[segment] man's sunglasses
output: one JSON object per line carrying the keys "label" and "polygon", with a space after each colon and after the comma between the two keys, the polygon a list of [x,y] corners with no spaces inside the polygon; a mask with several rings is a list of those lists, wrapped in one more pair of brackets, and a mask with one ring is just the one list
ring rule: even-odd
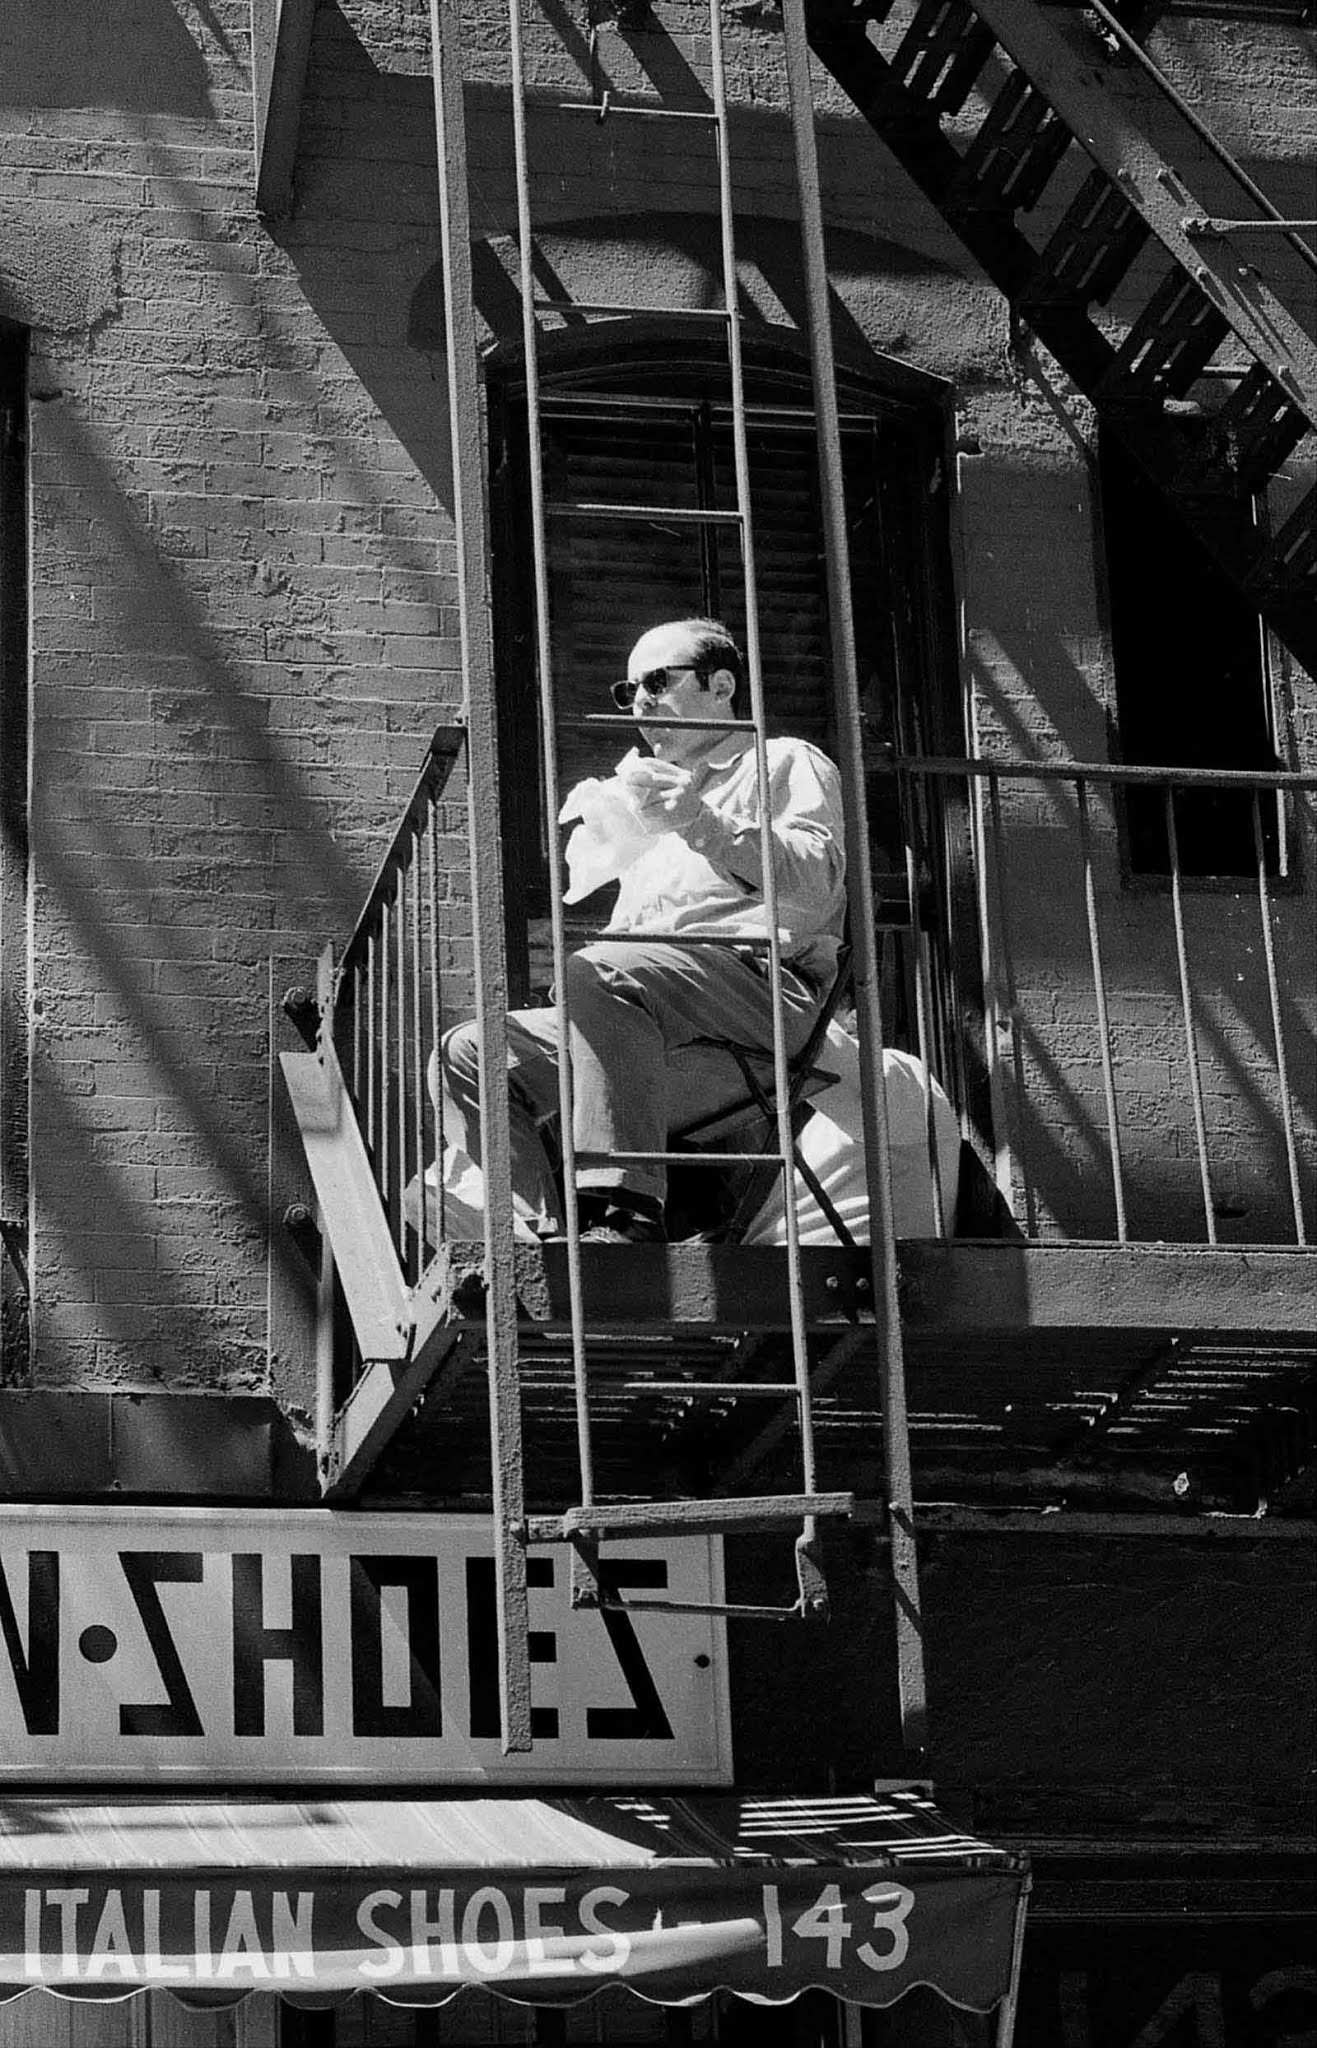
{"label": "man's sunglasses", "polygon": [[641,688],[652,698],[660,699],[675,687],[678,679],[687,674],[705,675],[711,672],[706,664],[690,664],[658,668],[635,680],[623,679],[614,682],[610,687],[612,699],[619,710],[630,710]]}

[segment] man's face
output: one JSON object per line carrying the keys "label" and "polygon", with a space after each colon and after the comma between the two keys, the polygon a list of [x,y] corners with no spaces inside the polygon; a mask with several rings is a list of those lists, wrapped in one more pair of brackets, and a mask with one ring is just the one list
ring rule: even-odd
{"label": "man's face", "polygon": [[[722,735],[694,726],[689,733],[648,725],[647,719],[696,720],[721,719],[730,716],[731,677],[725,670],[722,679],[695,672],[697,637],[688,629],[672,625],[656,627],[642,636],[633,649],[628,662],[628,679],[641,684],[631,710],[656,758],[683,764],[694,760],[718,742]],[[652,690],[645,688],[642,679],[659,671],[669,671],[671,685],[660,694],[661,678]]]}

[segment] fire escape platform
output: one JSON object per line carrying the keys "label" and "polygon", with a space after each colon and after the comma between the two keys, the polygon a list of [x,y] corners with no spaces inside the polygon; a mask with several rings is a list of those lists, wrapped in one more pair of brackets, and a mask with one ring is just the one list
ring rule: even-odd
{"label": "fire escape platform", "polygon": [[[1317,1254],[1312,1249],[1092,1243],[1039,1244],[990,1240],[906,1240],[897,1247],[905,1341],[920,1355],[975,1343],[1028,1345],[1034,1333],[1248,1333],[1299,1337],[1317,1325]],[[739,1332],[781,1331],[790,1325],[786,1259],[776,1247],[681,1243],[664,1245],[582,1246],[582,1277],[589,1327],[626,1333],[656,1326]],[[838,1247],[803,1247],[801,1263],[806,1323],[814,1330],[849,1325],[872,1314],[869,1252]],[[570,1323],[566,1244],[516,1247],[517,1294],[526,1321],[566,1329]],[[431,1265],[424,1286],[443,1320],[461,1322],[483,1317],[483,1245],[450,1241]]]}
{"label": "fire escape platform", "polygon": [[[1317,1451],[1317,1258],[1309,1249],[902,1240],[898,1254],[915,1486],[922,1499],[1000,1505],[1054,1503],[1247,1512],[1304,1500]],[[776,1248],[684,1245],[582,1248],[593,1444],[602,1499],[756,1495],[784,1484],[795,1440],[785,1256]],[[330,1495],[478,1502],[490,1487],[482,1245],[448,1243],[418,1289],[417,1336],[408,1362],[367,1366],[336,1421]],[[822,1486],[880,1496],[882,1420],[867,1250],[805,1248],[802,1270]],[[518,1360],[528,1471],[535,1472],[535,1512],[559,1511],[574,1500],[576,1445],[566,1246],[517,1246]]]}

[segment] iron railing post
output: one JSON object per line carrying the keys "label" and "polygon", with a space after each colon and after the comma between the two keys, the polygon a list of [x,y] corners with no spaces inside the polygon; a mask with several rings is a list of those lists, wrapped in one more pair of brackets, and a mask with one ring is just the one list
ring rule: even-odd
{"label": "iron railing post", "polygon": [[922,1759],[928,1744],[928,1713],[915,1535],[902,1324],[898,1294],[883,1053],[884,1032],[878,971],[842,461],[812,94],[803,0],[784,0],[784,45],[801,223],[820,475],[837,749],[843,782],[854,986],[861,1048],[862,1116],[869,1188],[871,1272],[880,1355],[884,1471],[895,1601],[897,1660],[903,1747],[912,1763]]}
{"label": "iron railing post", "polygon": [[488,603],[484,465],[473,295],[459,0],[431,0],[432,59],[438,152],[441,239],[448,337],[447,358],[468,774],[467,806],[485,1191],[485,1276],[502,1738],[506,1752],[530,1750],[531,1728],[526,1553],[521,1536],[525,1514],[514,1253],[507,1045],[507,976],[492,632]]}

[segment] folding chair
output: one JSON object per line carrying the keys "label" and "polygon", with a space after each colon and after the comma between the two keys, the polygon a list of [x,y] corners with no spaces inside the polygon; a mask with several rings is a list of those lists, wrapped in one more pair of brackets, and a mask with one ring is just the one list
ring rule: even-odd
{"label": "folding chair", "polygon": [[[789,1063],[787,1106],[790,1114],[793,1164],[842,1244],[853,1247],[857,1244],[796,1143],[811,1112],[809,1097],[837,1078],[819,1065],[830,1025],[851,990],[851,949],[844,944],[839,954],[835,978],[803,1048]],[[771,1052],[712,1037],[692,1041],[693,1050],[722,1052],[734,1060],[745,1084],[745,1095],[671,1133],[674,1147],[685,1147],[697,1139],[730,1132],[754,1117],[762,1122],[761,1150],[769,1152],[777,1141],[777,1108],[773,1089]],[[715,1229],[699,1233],[707,1241],[737,1243],[769,1196],[781,1168],[775,1159],[763,1163],[728,1168],[730,1213]]]}

